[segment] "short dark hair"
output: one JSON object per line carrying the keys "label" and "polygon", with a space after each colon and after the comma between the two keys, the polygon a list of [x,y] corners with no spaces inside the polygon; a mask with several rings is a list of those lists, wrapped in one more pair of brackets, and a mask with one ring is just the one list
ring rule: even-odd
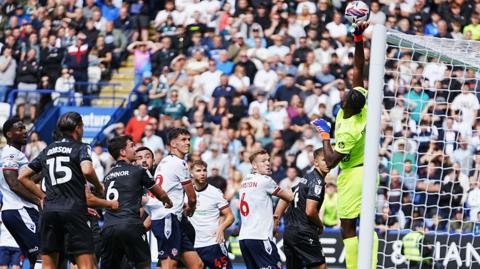
{"label": "short dark hair", "polygon": [[119,158],[121,150],[126,148],[128,140],[129,141],[133,141],[132,137],[127,135],[122,135],[124,136],[118,136],[113,138],[108,141],[108,151],[116,161]]}
{"label": "short dark hair", "polygon": [[192,169],[196,166],[201,166],[207,168],[208,166],[206,162],[202,160],[196,160],[192,162],[190,166],[190,169]]}
{"label": "short dark hair", "polygon": [[153,152],[150,148],[143,146],[138,148],[137,148],[135,152],[137,153],[143,151],[147,150],[147,152],[148,150],[151,154],[153,158],[154,154]]}
{"label": "short dark hair", "polygon": [[359,113],[365,105],[366,101],[366,99],[364,95],[360,92],[356,90],[352,89],[347,93],[347,97],[346,95],[348,105],[352,110],[352,112]]}
{"label": "short dark hair", "polygon": [[314,158],[315,159],[317,159],[317,157],[324,156],[323,148],[319,148],[317,149],[313,152]]}
{"label": "short dark hair", "polygon": [[71,136],[77,126],[83,124],[82,118],[80,114],[76,112],[67,112],[61,116],[57,123],[58,130],[62,135],[63,137],[67,136]]}
{"label": "short dark hair", "polygon": [[173,128],[173,129],[169,131],[167,136],[168,144],[169,146],[171,142],[171,141],[175,139],[181,135],[186,135],[190,136],[190,132],[186,129],[182,128]]}
{"label": "short dark hair", "polygon": [[3,133],[6,139],[7,137],[6,133],[12,129],[14,124],[18,123],[16,122],[21,122],[21,119],[19,117],[15,116],[7,120],[3,125]]}
{"label": "short dark hair", "polygon": [[253,153],[249,156],[249,159],[250,163],[254,163],[252,162],[255,160],[257,156],[267,154],[269,153],[265,150],[263,149],[261,150],[259,150]]}

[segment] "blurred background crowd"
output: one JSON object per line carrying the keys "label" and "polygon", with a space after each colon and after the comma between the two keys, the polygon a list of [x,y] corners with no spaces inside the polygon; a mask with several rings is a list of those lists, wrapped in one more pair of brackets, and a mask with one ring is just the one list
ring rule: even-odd
{"label": "blurred background crowd", "polygon": [[[207,162],[210,182],[222,189],[238,215],[238,191],[242,178],[250,171],[249,154],[261,148],[266,148],[271,155],[274,180],[286,187],[311,169],[314,149],[321,147],[321,139],[309,125],[311,119],[322,118],[334,124],[342,96],[352,86],[354,48],[350,24],[342,17],[347,1],[338,0],[298,1],[232,0],[101,0],[0,0],[0,101],[7,102],[8,93],[13,89],[28,90],[14,97],[15,113],[29,122],[35,122],[43,107],[53,99],[62,105],[62,95],[74,92],[76,96],[101,94],[102,87],[90,87],[82,83],[108,81],[125,65],[132,65],[134,86],[131,90],[137,97],[134,102],[135,114],[128,122],[112,124],[104,131],[108,138],[122,133],[132,135],[136,143],[151,148],[157,162],[167,153],[166,134],[171,127],[186,127],[192,134],[191,160],[202,159]],[[386,68],[380,161],[380,175],[376,223],[379,230],[409,228],[419,221],[428,228],[456,232],[471,232],[478,226],[480,207],[480,152],[480,122],[477,118],[479,86],[475,71],[443,64],[437,58],[424,58],[413,52],[389,48]],[[480,0],[384,0],[369,2],[371,25],[381,24],[404,33],[456,39],[480,40]],[[326,227],[339,227],[336,212],[336,171],[331,171],[327,178],[326,199],[321,213]],[[94,148],[97,172],[101,178],[114,162],[99,143]],[[25,152],[33,159],[46,145],[36,133],[31,133]],[[365,64],[368,71],[370,26],[366,33]],[[39,89],[54,89],[52,95],[39,95],[34,92]]]}

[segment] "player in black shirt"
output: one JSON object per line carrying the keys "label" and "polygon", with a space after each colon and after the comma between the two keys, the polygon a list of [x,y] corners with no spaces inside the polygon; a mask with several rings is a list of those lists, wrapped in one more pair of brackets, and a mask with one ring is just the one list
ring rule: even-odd
{"label": "player in black shirt", "polygon": [[[40,223],[41,248],[43,268],[56,268],[58,263],[60,253],[66,250],[68,256],[74,256],[79,269],[88,268],[95,268],[93,252],[93,245],[92,232],[88,224],[87,211],[87,204],[85,192],[86,179],[93,185],[98,193],[103,193],[104,190],[97,177],[91,159],[91,150],[89,146],[81,142],[83,134],[83,123],[80,114],[73,112],[67,112],[61,116],[58,122],[58,130],[61,134],[62,139],[51,144],[40,153],[26,168],[21,171],[19,178],[22,184],[43,201],[43,211]],[[44,182],[46,194],[30,179],[41,171],[45,178]]]}
{"label": "player in black shirt", "polygon": [[284,250],[286,257],[286,265],[287,269],[299,269],[305,267],[319,269],[325,268],[325,259],[320,242],[319,236],[323,230],[323,226],[319,217],[319,213],[324,197],[324,193],[325,183],[324,176],[329,172],[325,162],[322,149],[318,149],[314,151],[314,169],[304,177],[292,183],[292,191],[294,194],[294,200],[289,204],[281,200],[277,206],[274,216],[275,222],[275,227],[277,227],[280,219],[284,212],[285,229],[283,237],[284,239]]}
{"label": "player in black shirt", "polygon": [[106,200],[117,200],[119,203],[119,209],[114,211],[110,210],[106,210],[104,217],[104,227],[102,231],[103,246],[101,256],[101,269],[119,269],[125,254],[129,261],[135,263],[135,268],[144,269],[150,268],[151,262],[150,249],[146,237],[143,221],[140,216],[140,212],[142,197],[144,192],[144,188],[148,189],[158,199],[164,203],[166,208],[172,208],[172,203],[165,191],[152,179],[151,173],[141,167],[131,164],[136,161],[136,156],[133,142],[131,137],[127,136],[119,136],[110,140],[108,144],[108,152],[118,161],[115,165],[105,177],[104,181],[106,188]]}

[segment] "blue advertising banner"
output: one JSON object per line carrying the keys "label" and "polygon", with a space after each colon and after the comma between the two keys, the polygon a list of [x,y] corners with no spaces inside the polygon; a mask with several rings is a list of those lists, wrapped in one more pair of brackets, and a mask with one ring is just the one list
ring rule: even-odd
{"label": "blue advertising banner", "polygon": [[84,137],[83,142],[90,143],[92,140],[102,129],[110,120],[113,114],[118,108],[98,107],[84,107],[64,106],[60,107],[60,115],[70,111],[77,112],[81,115],[83,120],[84,126]]}

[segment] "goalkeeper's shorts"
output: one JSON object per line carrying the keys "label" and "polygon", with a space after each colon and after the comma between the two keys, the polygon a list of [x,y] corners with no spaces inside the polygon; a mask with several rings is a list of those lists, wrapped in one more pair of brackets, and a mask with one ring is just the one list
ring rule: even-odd
{"label": "goalkeeper's shorts", "polygon": [[338,197],[338,201],[337,205],[339,218],[348,219],[353,219],[359,217],[361,209],[362,182],[364,170],[363,166],[359,166],[357,167],[349,168],[341,171],[338,177],[337,182]]}

